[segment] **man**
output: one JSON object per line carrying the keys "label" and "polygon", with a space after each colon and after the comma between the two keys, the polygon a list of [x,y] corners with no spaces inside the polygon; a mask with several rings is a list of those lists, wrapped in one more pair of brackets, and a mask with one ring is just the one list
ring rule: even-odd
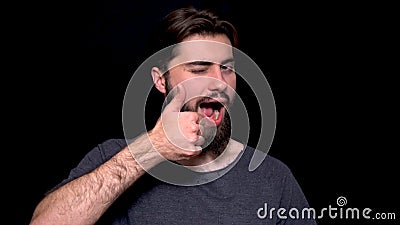
{"label": "man", "polygon": [[[269,156],[257,170],[250,172],[247,168],[254,149],[230,137],[231,130],[229,110],[235,97],[236,81],[233,48],[237,46],[237,34],[235,28],[228,22],[220,19],[209,11],[199,11],[193,8],[183,8],[172,12],[162,21],[158,40],[159,48],[171,46],[169,57],[152,68],[151,73],[155,88],[166,96],[166,106],[154,127],[147,132],[131,140],[119,139],[111,139],[99,145],[87,154],[69,176],[46,195],[36,208],[32,217],[31,224],[158,224],[315,224],[316,221],[303,218],[299,215],[289,216],[288,211],[294,209],[301,210],[308,207],[307,201],[291,172],[283,163]],[[156,171],[166,171],[169,176],[175,174],[176,180],[158,179]]]}

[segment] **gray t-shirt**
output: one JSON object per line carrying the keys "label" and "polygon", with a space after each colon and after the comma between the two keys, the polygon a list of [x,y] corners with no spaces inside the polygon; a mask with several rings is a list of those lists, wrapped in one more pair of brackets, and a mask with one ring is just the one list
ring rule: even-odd
{"label": "gray t-shirt", "polygon": [[[191,186],[174,185],[162,181],[149,174],[145,174],[124,193],[116,201],[99,220],[97,224],[209,224],[279,224],[316,225],[315,220],[307,219],[314,215],[308,214],[310,207],[299,185],[288,167],[279,160],[268,155],[261,165],[253,172],[248,171],[248,166],[254,150],[250,147],[246,147],[242,154],[228,171],[218,179],[201,185]],[[56,188],[91,171],[109,159],[127,145],[125,139],[110,139],[92,149],[70,173],[69,177],[56,186]]]}

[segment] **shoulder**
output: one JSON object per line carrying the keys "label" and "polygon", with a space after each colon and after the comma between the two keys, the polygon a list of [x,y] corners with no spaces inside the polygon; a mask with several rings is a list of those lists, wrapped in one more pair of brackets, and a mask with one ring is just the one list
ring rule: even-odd
{"label": "shoulder", "polygon": [[279,159],[275,157],[268,154],[266,156],[262,163],[254,170],[252,171],[249,170],[249,165],[254,153],[256,150],[254,148],[247,146],[238,163],[236,169],[237,173],[247,178],[249,182],[264,184],[269,184],[267,185],[277,190],[285,190],[289,191],[289,189],[299,189],[299,185],[290,167],[286,163]]}
{"label": "shoulder", "polygon": [[[290,169],[287,164],[282,161],[279,159],[266,153],[267,154],[265,158],[261,164],[259,165],[257,169],[251,172],[257,173],[268,174],[275,174],[290,175],[292,174]],[[241,159],[245,164],[247,170],[254,153],[256,150],[255,148],[248,146],[247,145]]]}
{"label": "shoulder", "polygon": [[88,152],[81,160],[75,168],[71,169],[68,177],[58,184],[47,193],[49,193],[54,190],[70,181],[90,172],[96,168],[116,154],[121,150],[127,145],[125,139],[109,139],[97,145]]}
{"label": "shoulder", "polygon": [[98,144],[88,152],[80,162],[75,170],[82,170],[85,172],[87,172],[96,168],[115,155],[124,148],[127,144],[125,139],[109,139],[99,144]]}
{"label": "shoulder", "polygon": [[[281,204],[286,205],[299,206],[304,207],[308,206],[307,200],[296,178],[292,172],[291,168],[284,162],[277,158],[267,154],[264,160],[259,166],[259,167],[252,171],[248,171],[248,166],[254,153],[255,149],[251,147],[247,147],[241,159],[245,163],[241,166],[241,170],[246,169],[247,175],[251,181],[251,182],[261,184],[266,188],[271,191],[279,197]],[[246,166],[244,169],[244,165]]]}

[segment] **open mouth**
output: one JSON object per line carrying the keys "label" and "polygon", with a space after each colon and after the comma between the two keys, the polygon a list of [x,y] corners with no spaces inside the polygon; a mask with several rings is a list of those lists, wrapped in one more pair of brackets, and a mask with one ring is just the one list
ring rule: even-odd
{"label": "open mouth", "polygon": [[213,121],[214,121],[217,126],[221,123],[223,117],[224,109],[225,111],[223,104],[220,102],[214,99],[211,99],[211,100],[203,102],[199,104],[199,113],[203,115],[205,117]]}

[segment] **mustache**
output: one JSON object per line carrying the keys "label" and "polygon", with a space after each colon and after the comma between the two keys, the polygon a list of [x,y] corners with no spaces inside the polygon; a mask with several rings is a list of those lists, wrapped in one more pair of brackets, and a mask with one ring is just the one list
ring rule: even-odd
{"label": "mustache", "polygon": [[[225,101],[228,107],[229,106],[232,104],[231,99],[225,92],[215,92],[215,91],[205,95],[203,95],[199,96],[194,108],[192,108],[189,106],[189,102],[185,102],[183,106],[181,111],[197,111],[196,109],[198,108],[200,104],[206,101],[208,101],[212,99],[220,99]],[[168,90],[167,95],[165,101],[165,105],[168,105],[176,95],[177,94],[177,90],[176,88],[169,91]]]}
{"label": "mustache", "polygon": [[216,99],[225,100],[228,105],[232,104],[231,103],[231,100],[229,96],[224,92],[213,92],[206,96],[201,96],[198,100],[196,104],[196,108],[198,108],[200,104],[206,101],[208,101],[212,99]]}

